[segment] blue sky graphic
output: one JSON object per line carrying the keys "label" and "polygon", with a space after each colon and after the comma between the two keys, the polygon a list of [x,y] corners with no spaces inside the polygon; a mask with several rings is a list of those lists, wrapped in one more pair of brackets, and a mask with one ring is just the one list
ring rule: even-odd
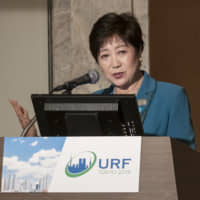
{"label": "blue sky graphic", "polygon": [[57,159],[61,152],[66,139],[66,137],[24,137],[26,138],[20,137],[5,137],[4,140],[3,166],[2,171],[2,179],[3,191],[27,191],[27,186],[30,193],[35,189],[35,185],[41,183],[39,182],[45,178],[45,181],[42,182],[47,185],[41,184],[41,187],[45,187],[47,190],[53,172],[56,165]]}
{"label": "blue sky graphic", "polygon": [[8,137],[4,138],[4,152],[3,156],[8,157],[16,156],[22,161],[27,161],[31,158],[33,154],[41,150],[41,149],[45,150],[49,150],[54,148],[57,151],[61,152],[63,146],[66,139],[66,137],[47,137],[49,138],[41,137],[25,137],[27,138],[19,137]]}

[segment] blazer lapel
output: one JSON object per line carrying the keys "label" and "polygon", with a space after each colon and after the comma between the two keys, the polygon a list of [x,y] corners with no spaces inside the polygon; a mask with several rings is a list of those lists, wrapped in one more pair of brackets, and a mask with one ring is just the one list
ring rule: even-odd
{"label": "blazer lapel", "polygon": [[154,95],[156,88],[156,81],[145,72],[144,73],[144,78],[141,86],[137,95],[138,108],[139,108],[141,120],[143,124],[145,119],[145,118]]}

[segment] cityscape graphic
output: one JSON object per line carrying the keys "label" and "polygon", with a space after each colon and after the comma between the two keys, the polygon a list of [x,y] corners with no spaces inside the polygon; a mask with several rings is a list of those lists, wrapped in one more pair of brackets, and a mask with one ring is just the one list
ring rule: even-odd
{"label": "cityscape graphic", "polygon": [[40,178],[33,180],[33,178],[28,177],[24,177],[24,179],[20,179],[15,173],[8,173],[7,177],[4,177],[2,182],[3,189],[2,187],[2,192],[41,192],[48,191],[48,187],[51,181],[52,177],[49,175],[48,174]]}
{"label": "cityscape graphic", "polygon": [[68,171],[71,173],[79,173],[89,168],[90,166],[91,168],[92,162],[91,158],[89,161],[89,163],[87,166],[86,160],[87,162],[87,158],[80,158],[78,159],[78,163],[74,163],[73,165],[72,161],[72,157],[70,160],[70,162],[68,166]]}
{"label": "cityscape graphic", "polygon": [[25,138],[14,137],[4,138],[4,147],[2,175],[1,185],[2,185],[1,192],[41,192],[48,191],[48,188],[52,180],[52,175],[56,166],[57,162],[63,147],[66,137],[29,137]]}
{"label": "cityscape graphic", "polygon": [[84,152],[79,152],[79,153],[73,156],[71,154],[70,158],[67,163],[65,169],[65,174],[69,177],[78,177],[83,175],[90,171],[94,166],[96,162],[96,158],[97,158],[95,153],[90,151],[82,151]]}

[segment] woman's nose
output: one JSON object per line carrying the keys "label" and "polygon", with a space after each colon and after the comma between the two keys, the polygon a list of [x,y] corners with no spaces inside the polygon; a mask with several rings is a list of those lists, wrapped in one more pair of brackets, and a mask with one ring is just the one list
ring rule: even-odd
{"label": "woman's nose", "polygon": [[112,59],[112,68],[119,68],[121,64],[120,65],[120,61],[115,54],[114,56],[113,54]]}

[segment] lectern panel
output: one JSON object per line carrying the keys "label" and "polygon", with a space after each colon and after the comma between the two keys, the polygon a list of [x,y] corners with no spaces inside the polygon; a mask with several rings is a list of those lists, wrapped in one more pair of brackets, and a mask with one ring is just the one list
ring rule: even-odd
{"label": "lectern panel", "polygon": [[[172,156],[171,143],[169,137],[143,137],[142,140],[141,165],[140,176],[140,192],[136,193],[109,193],[111,192],[103,193],[46,193],[48,192],[40,193],[1,193],[0,198],[1,200],[5,199],[6,200],[10,199],[15,200],[22,200],[20,199],[32,200],[37,198],[43,200],[65,200],[63,199],[69,200],[98,199],[98,200],[117,199],[122,199],[126,200],[130,199],[145,200],[154,200],[158,199],[167,200],[178,200],[177,194],[173,161]],[[3,137],[0,141],[1,149],[1,166],[2,168],[2,163]]]}

